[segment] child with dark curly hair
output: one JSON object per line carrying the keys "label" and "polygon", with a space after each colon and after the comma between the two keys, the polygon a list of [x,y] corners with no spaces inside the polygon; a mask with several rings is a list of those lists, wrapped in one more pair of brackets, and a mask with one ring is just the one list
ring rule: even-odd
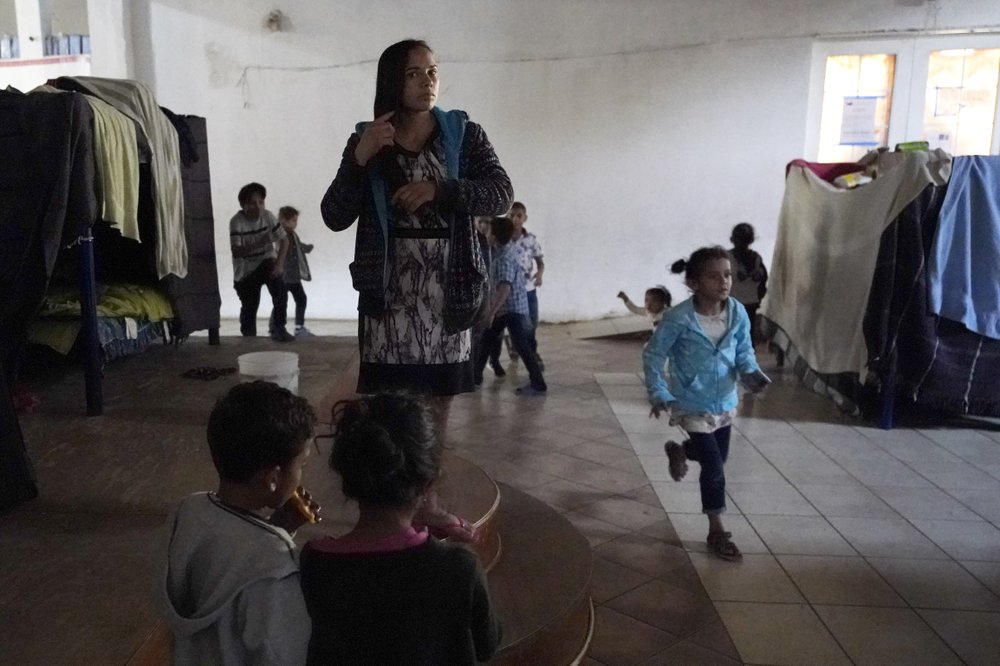
{"label": "child with dark curly hair", "polygon": [[415,519],[440,472],[440,455],[428,406],[418,398],[402,394],[381,394],[336,404],[333,409],[335,429],[330,465],[341,477],[344,496],[359,502],[360,516],[354,529],[342,537],[325,537],[309,542],[302,553],[302,587],[313,625],[308,664],[471,664],[489,660],[499,645],[501,630],[491,606],[485,574],[474,554],[464,547],[438,540]]}

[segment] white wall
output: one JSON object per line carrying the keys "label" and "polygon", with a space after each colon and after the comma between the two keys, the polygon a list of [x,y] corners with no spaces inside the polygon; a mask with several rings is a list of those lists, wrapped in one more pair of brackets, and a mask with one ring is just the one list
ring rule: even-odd
{"label": "white wall", "polygon": [[[315,279],[308,287],[310,317],[353,317],[356,301],[346,269],[353,252],[353,231],[334,235],[323,226],[317,206],[336,170],[342,148],[355,122],[370,117],[377,58],[384,47],[406,36],[425,38],[435,49],[442,68],[442,107],[465,109],[485,127],[529,212],[528,227],[538,234],[548,254],[546,282],[540,294],[543,320],[595,318],[621,309],[613,295],[622,288],[639,297],[646,286],[667,282],[678,299],[685,291],[663,266],[705,243],[727,243],[731,225],[744,219],[757,225],[760,252],[769,259],[783,187],[783,166],[804,149],[812,42],[819,35],[1000,26],[1000,10],[993,0],[950,2],[911,0],[703,0],[697,3],[684,0],[446,0],[405,4],[392,0],[303,0],[281,4],[272,0],[138,0],[132,7],[135,76],[153,84],[161,103],[179,112],[207,115],[224,315],[235,316],[239,304],[232,290],[227,228],[239,186],[254,179],[267,184],[269,208],[290,204],[301,208],[300,236],[318,246],[310,258]],[[286,32],[266,31],[263,20],[276,7],[289,17]]]}
{"label": "white wall", "polygon": [[87,0],[47,0],[51,13],[51,24],[52,34],[62,33],[67,34],[89,34],[87,10]]}
{"label": "white wall", "polygon": [[[50,13],[51,30],[53,34],[61,32],[68,34],[88,34],[87,7],[87,0],[45,0]],[[15,7],[15,0],[0,0],[0,35],[6,34],[17,35],[17,23]]]}
{"label": "white wall", "polygon": [[17,35],[17,24],[14,0],[0,0],[0,35]]}
{"label": "white wall", "polygon": [[21,60],[6,60],[0,61],[0,90],[10,86],[23,92],[27,92],[40,85],[44,84],[50,79],[62,76],[87,76],[91,74],[90,59],[88,55],[70,56],[51,57],[30,61],[30,65]]}
{"label": "white wall", "polygon": [[129,9],[129,0],[88,0],[87,5],[88,30],[91,40],[91,61],[93,75],[108,78],[133,78],[132,21]]}

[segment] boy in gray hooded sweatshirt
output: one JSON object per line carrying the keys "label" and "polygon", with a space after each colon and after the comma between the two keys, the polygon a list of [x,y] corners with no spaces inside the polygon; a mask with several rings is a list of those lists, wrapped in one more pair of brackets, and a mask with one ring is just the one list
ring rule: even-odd
{"label": "boy in gray hooded sweatshirt", "polygon": [[[316,417],[307,401],[276,385],[261,381],[235,386],[215,406],[208,422],[208,442],[219,479],[218,491],[197,493],[184,499],[167,521],[167,543],[158,562],[157,603],[174,636],[174,664],[218,664],[222,666],[252,664],[304,665],[312,626],[300,588],[298,552],[290,534],[309,519],[293,507]],[[306,504],[315,518],[319,507],[304,494]]]}

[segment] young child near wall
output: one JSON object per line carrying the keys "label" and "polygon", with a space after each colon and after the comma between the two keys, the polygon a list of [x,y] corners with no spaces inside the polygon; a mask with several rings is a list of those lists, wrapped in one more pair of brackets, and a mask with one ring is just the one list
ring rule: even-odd
{"label": "young child near wall", "polygon": [[272,299],[269,336],[277,342],[294,342],[294,338],[286,329],[287,288],[282,278],[288,247],[287,235],[272,213],[265,208],[266,188],[258,183],[249,183],[240,190],[238,196],[241,210],[232,217],[230,223],[230,241],[233,258],[234,287],[241,302],[240,327],[242,336],[256,336],[256,320],[260,299],[260,288],[266,285]]}
{"label": "young child near wall", "polygon": [[768,274],[761,255],[749,248],[755,240],[755,229],[750,223],[743,222],[734,226],[730,240],[734,246],[728,251],[732,257],[734,274],[732,296],[744,305],[750,320],[752,342],[758,341],[756,317],[760,303],[766,293]]}
{"label": "young child near wall", "polygon": [[167,544],[157,557],[157,604],[174,636],[174,664],[217,664],[228,666],[251,664],[304,664],[310,633],[310,623],[299,581],[298,553],[291,536],[302,523],[318,520],[319,507],[301,489],[297,493],[316,416],[306,400],[267,381],[237,384],[216,404],[210,416],[207,431],[209,447],[219,479],[218,490],[193,494],[182,501],[167,521]]}
{"label": "young child near wall", "polygon": [[313,337],[312,333],[305,327],[304,318],[307,305],[307,297],[301,282],[311,280],[311,274],[306,255],[312,251],[314,246],[310,244],[302,243],[296,231],[300,211],[291,206],[284,206],[279,209],[278,220],[284,229],[288,238],[288,251],[286,257],[283,279],[288,291],[292,296],[295,303],[295,329],[294,336],[299,337]]}
{"label": "young child near wall", "polygon": [[[530,328],[529,335],[530,347],[540,365],[544,370],[544,365],[537,351],[537,329],[539,322],[537,291],[542,285],[545,268],[544,257],[540,244],[536,236],[523,228],[528,218],[525,205],[521,202],[514,201],[508,215],[513,225],[512,245],[517,252],[517,257],[525,276],[525,288],[527,299]],[[517,354],[511,352],[512,361],[517,358]]]}
{"label": "young child near wall", "polygon": [[[492,218],[485,216],[476,216],[475,221],[481,255],[488,272],[492,262],[493,249],[491,239],[490,223]],[[484,316],[490,305],[491,290],[488,288],[481,305],[479,316],[472,332],[473,354],[473,359],[477,359],[480,351],[487,326],[484,322]],[[497,339],[491,348],[487,350],[490,365],[496,377],[501,378],[507,375],[500,361],[500,355],[502,348],[502,339]]]}
{"label": "young child near wall", "polygon": [[617,297],[623,301],[627,309],[633,314],[646,316],[650,319],[653,330],[657,326],[666,310],[670,308],[672,303],[672,296],[665,286],[657,285],[646,290],[644,298],[644,307],[640,307],[631,301],[624,291],[618,292]]}
{"label": "young child near wall", "polygon": [[333,407],[335,428],[330,467],[341,476],[344,496],[358,502],[361,513],[355,528],[341,538],[327,537],[309,542],[302,553],[302,587],[313,625],[308,664],[471,664],[488,661],[499,645],[502,630],[492,608],[485,574],[475,555],[464,547],[440,541],[414,519],[440,473],[440,455],[429,407],[417,397],[398,394],[381,394],[338,403]]}
{"label": "young child near wall", "polygon": [[474,380],[477,385],[482,383],[487,354],[502,336],[505,330],[509,332],[512,344],[522,359],[529,374],[529,382],[516,390],[521,395],[538,395],[546,393],[547,389],[540,361],[531,346],[529,311],[525,287],[525,276],[517,256],[517,250],[512,239],[513,222],[505,217],[497,217],[491,221],[491,234],[495,250],[491,265],[491,297],[490,306],[480,322],[486,326],[481,352],[476,360]]}
{"label": "young child near wall", "polygon": [[[770,382],[758,366],[750,339],[750,322],[745,308],[730,295],[732,276],[729,254],[719,246],[698,249],[689,259],[676,262],[671,269],[676,273],[683,272],[692,297],[667,311],[643,352],[645,382],[654,417],[667,414],[670,424],[684,429],[689,439],[681,445],[669,440],[665,445],[671,477],[677,482],[686,475],[688,459],[701,464],[699,480],[703,512],[708,516],[709,528],[707,542],[711,552],[726,560],[741,560],[741,553],[722,524],[721,515],[726,509],[724,465],[728,456],[730,433],[738,402],[737,383],[756,393]],[[669,378],[664,378],[664,365],[669,360]]]}

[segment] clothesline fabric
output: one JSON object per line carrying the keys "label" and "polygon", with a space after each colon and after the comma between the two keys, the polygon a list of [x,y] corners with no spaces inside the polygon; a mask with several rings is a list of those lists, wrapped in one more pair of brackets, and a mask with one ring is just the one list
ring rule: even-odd
{"label": "clothesline fabric", "polygon": [[945,318],[959,322],[973,332],[995,339],[1000,339],[1000,156],[969,156],[955,158],[948,190],[942,204],[937,231],[929,259],[928,285],[931,311]]}
{"label": "clothesline fabric", "polygon": [[810,368],[819,373],[864,372],[867,361],[863,332],[863,321],[878,252],[880,236],[893,219],[931,183],[941,185],[947,182],[951,169],[951,157],[938,149],[930,152],[880,155],[876,166],[880,176],[870,184],[851,190],[838,189],[815,174],[812,169],[798,165],[789,165],[768,293],[762,304],[762,313],[784,329]]}
{"label": "clothesline fabric", "polygon": [[[99,98],[88,95],[83,95],[93,113],[93,146],[98,187],[96,192],[100,217],[119,230],[122,236],[140,242],[138,219],[139,173],[136,127],[132,120]],[[69,92],[47,84],[35,87],[29,94],[42,93],[68,94]]]}
{"label": "clothesline fabric", "polygon": [[73,81],[138,123],[149,142],[152,152],[151,172],[154,184],[155,213],[157,234],[156,245],[156,265],[159,279],[171,274],[184,278],[187,273],[188,255],[184,229],[184,203],[180,167],[180,152],[177,132],[157,104],[152,92],[143,84],[136,81],[90,77],[70,77]]}
{"label": "clothesline fabric", "polygon": [[819,177],[826,181],[831,183],[840,176],[851,173],[855,173],[864,169],[863,165],[857,162],[841,163],[815,163],[800,159],[796,159],[786,165],[786,178],[792,167],[800,167],[807,168]]}
{"label": "clothesline fabric", "polygon": [[27,325],[42,300],[61,248],[72,242],[89,229],[97,215],[97,204],[94,191],[93,112],[81,95],[27,94],[8,88],[0,91],[0,125],[3,135],[0,164],[0,230],[0,364],[6,367],[9,376],[16,376],[26,343]]}
{"label": "clothesline fabric", "polygon": [[870,295],[865,321],[865,334],[872,362],[871,370],[881,379],[883,388],[895,382],[899,402],[953,413],[1000,417],[1000,342],[973,332],[960,323],[937,316],[929,310],[928,266],[943,202],[948,188],[928,186],[918,198],[908,206],[883,235],[873,281],[879,287]]}
{"label": "clothesline fabric", "polygon": [[112,224],[125,238],[140,241],[138,218],[139,178],[138,152],[135,126],[131,120],[101,99],[88,96],[87,100],[94,113],[94,143],[97,175],[100,183],[101,205],[101,218]]}

